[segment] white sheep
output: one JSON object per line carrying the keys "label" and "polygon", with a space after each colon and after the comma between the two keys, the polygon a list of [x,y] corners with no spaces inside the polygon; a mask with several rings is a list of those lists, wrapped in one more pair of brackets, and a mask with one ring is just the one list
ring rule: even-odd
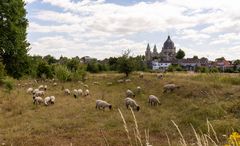
{"label": "white sheep", "polygon": [[142,72],[139,74],[139,78],[143,78],[144,74]]}
{"label": "white sheep", "polygon": [[38,87],[37,89],[34,89],[32,93],[34,94],[39,91]]}
{"label": "white sheep", "polygon": [[90,87],[86,84],[82,85],[86,88],[88,88]]}
{"label": "white sheep", "polygon": [[44,86],[42,85],[41,85],[37,88],[40,90],[44,90]]}
{"label": "white sheep", "polygon": [[47,85],[45,85],[44,88],[45,92],[47,89]]}
{"label": "white sheep", "polygon": [[168,84],[164,85],[163,89],[164,87],[164,92],[163,90],[164,93],[170,91],[171,92],[175,90],[176,89],[180,88],[181,87],[174,84]]}
{"label": "white sheep", "polygon": [[116,81],[119,83],[123,83],[125,81],[121,79],[120,79]]}
{"label": "white sheep", "polygon": [[51,99],[48,95],[48,97],[46,97],[45,96],[44,103],[47,107],[50,103]]}
{"label": "white sheep", "polygon": [[33,95],[38,96],[44,96],[45,92],[43,91],[38,91]]}
{"label": "white sheep", "polygon": [[71,93],[69,89],[65,89],[64,91],[65,95],[70,95]]}
{"label": "white sheep", "polygon": [[28,88],[27,91],[28,94],[32,94],[33,92],[33,88]]}
{"label": "white sheep", "polygon": [[150,95],[149,98],[149,102],[150,104],[155,106],[156,105],[161,105],[161,104],[158,98],[154,95]]}
{"label": "white sheep", "polygon": [[131,82],[131,79],[126,79],[125,82]]}
{"label": "white sheep", "polygon": [[98,82],[93,82],[93,85],[100,85],[100,83]]}
{"label": "white sheep", "polygon": [[84,96],[86,96],[90,95],[90,92],[87,88],[84,93]]}
{"label": "white sheep", "polygon": [[112,105],[106,102],[107,101],[100,100],[96,100],[96,109],[101,109],[102,107],[103,111],[107,106],[110,110],[112,109]]}
{"label": "white sheep", "polygon": [[163,77],[163,74],[157,74],[157,78],[160,79],[164,78]]}
{"label": "white sheep", "polygon": [[108,82],[107,85],[109,86],[113,84],[112,82]]}
{"label": "white sheep", "polygon": [[53,104],[55,103],[55,98],[56,100],[55,96],[50,96],[50,103]]}
{"label": "white sheep", "polygon": [[134,109],[138,111],[140,110],[140,106],[136,103],[136,101],[131,98],[127,97],[129,98],[125,98],[125,104],[128,110],[129,106],[134,110]]}
{"label": "white sheep", "polygon": [[37,97],[33,96],[33,103],[36,104],[40,104],[44,102],[42,98],[43,97],[35,96]]}
{"label": "white sheep", "polygon": [[135,94],[133,93],[134,92],[128,89],[126,92],[126,97],[135,97]]}
{"label": "white sheep", "polygon": [[57,86],[57,83],[55,82],[54,81],[53,86]]}
{"label": "white sheep", "polygon": [[83,92],[82,89],[77,89],[79,90],[75,89],[74,88],[73,93],[74,97],[77,98],[78,96],[82,96]]}
{"label": "white sheep", "polygon": [[137,92],[140,93],[142,89],[140,86],[137,86]]}

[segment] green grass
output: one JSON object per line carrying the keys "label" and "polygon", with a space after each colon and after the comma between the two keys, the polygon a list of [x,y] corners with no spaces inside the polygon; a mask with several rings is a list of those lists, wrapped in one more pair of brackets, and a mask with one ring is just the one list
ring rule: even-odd
{"label": "green grass", "polygon": [[[131,83],[117,83],[118,79],[123,78],[123,74],[109,73],[102,74],[90,74],[85,83],[89,85],[90,97],[82,97],[75,99],[71,96],[65,96],[62,90],[62,86],[71,90],[75,88],[84,88],[79,82],[68,82],[64,83],[58,82],[58,86],[54,87],[51,82],[47,82],[30,85],[26,87],[16,87],[8,94],[2,86],[0,93],[0,144],[5,143],[8,145],[67,145],[105,145],[104,139],[100,131],[102,131],[110,145],[128,145],[128,141],[118,109],[120,108],[128,125],[131,137],[133,135],[134,121],[130,110],[127,110],[124,104],[125,92],[128,89],[135,91],[137,86],[141,86],[143,90],[141,94],[137,94],[136,99],[141,108],[139,112],[135,112],[140,132],[144,142],[144,130],[149,128],[150,144],[155,145],[168,145],[166,134],[167,133],[172,144],[177,144],[179,139],[178,131],[171,121],[172,120],[176,122],[181,130],[187,142],[192,143],[195,137],[191,128],[190,122],[198,132],[202,131],[207,133],[207,128],[206,123],[207,119],[211,122],[216,131],[219,138],[222,143],[226,143],[226,137],[221,136],[232,133],[232,129],[236,130],[240,130],[240,105],[240,76],[237,74],[198,74],[176,73],[169,73],[165,75],[163,80],[158,80],[155,73],[145,73],[144,78],[140,79],[137,73],[133,73],[130,77]],[[46,95],[54,95],[56,98],[56,103],[51,106],[37,106],[32,104],[32,96],[26,93],[26,89],[31,86],[37,87],[41,84],[47,84],[49,88]],[[100,111],[95,109],[95,99],[103,99],[109,102],[113,105],[113,110]],[[155,107],[150,107],[147,102],[150,94],[158,96],[163,105]],[[167,93],[163,94],[163,85],[169,83],[174,83],[182,87],[176,90],[172,93]],[[14,85],[32,82],[34,80],[25,79],[18,81],[14,81]],[[96,80],[101,85],[92,85]],[[108,82],[113,82],[113,85],[107,85]]]}

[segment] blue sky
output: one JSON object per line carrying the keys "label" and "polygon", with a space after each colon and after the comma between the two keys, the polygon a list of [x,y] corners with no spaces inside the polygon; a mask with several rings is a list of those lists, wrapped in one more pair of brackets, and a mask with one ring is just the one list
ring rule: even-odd
{"label": "blue sky", "polygon": [[62,55],[69,57],[73,57],[77,56],[81,57],[86,55],[101,59],[112,56],[120,56],[123,50],[130,49],[133,55],[143,55],[148,42],[153,49],[153,45],[156,44],[159,52],[168,35],[170,35],[177,49],[181,48],[186,53],[186,57],[191,57],[194,55],[201,57],[207,57],[212,60],[218,57],[223,56],[231,60],[240,58],[240,1],[236,0],[193,0],[158,0],[150,0],[146,1],[136,0],[46,0],[25,0],[27,3],[26,8],[28,12],[29,25],[28,32],[28,40],[31,44],[30,54],[35,55],[45,55],[50,54],[58,58]]}

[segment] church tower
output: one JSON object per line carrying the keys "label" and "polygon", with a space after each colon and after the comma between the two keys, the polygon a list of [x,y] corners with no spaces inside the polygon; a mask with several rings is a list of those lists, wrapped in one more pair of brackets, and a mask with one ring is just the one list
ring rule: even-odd
{"label": "church tower", "polygon": [[145,53],[145,58],[147,62],[151,61],[152,57],[151,49],[149,44],[148,43]]}
{"label": "church tower", "polygon": [[175,60],[176,53],[176,49],[174,45],[174,43],[171,39],[169,35],[166,41],[165,41],[163,46],[162,49],[160,56],[161,56],[162,61],[171,61]]}
{"label": "church tower", "polygon": [[154,58],[158,58],[158,54],[156,45],[154,45],[152,57]]}

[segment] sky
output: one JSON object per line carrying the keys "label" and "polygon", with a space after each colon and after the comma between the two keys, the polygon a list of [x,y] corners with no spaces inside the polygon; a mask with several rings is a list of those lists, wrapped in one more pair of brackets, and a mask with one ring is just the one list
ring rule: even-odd
{"label": "sky", "polygon": [[185,51],[186,57],[191,57],[195,55],[202,57],[206,57],[212,60],[223,56],[228,60],[240,59],[240,0],[54,0],[26,0],[27,17],[29,21],[28,32],[28,40],[31,45],[31,49],[29,53],[32,55],[40,55],[44,56],[49,54],[59,58],[60,56],[73,57],[77,56],[81,57],[86,56],[90,56],[98,59],[102,59],[114,56],[121,56],[124,50],[130,49],[133,56],[140,55],[144,55],[148,42],[152,50],[155,43],[159,52],[161,51],[164,42],[169,34],[175,44],[176,50],[181,49]]}

